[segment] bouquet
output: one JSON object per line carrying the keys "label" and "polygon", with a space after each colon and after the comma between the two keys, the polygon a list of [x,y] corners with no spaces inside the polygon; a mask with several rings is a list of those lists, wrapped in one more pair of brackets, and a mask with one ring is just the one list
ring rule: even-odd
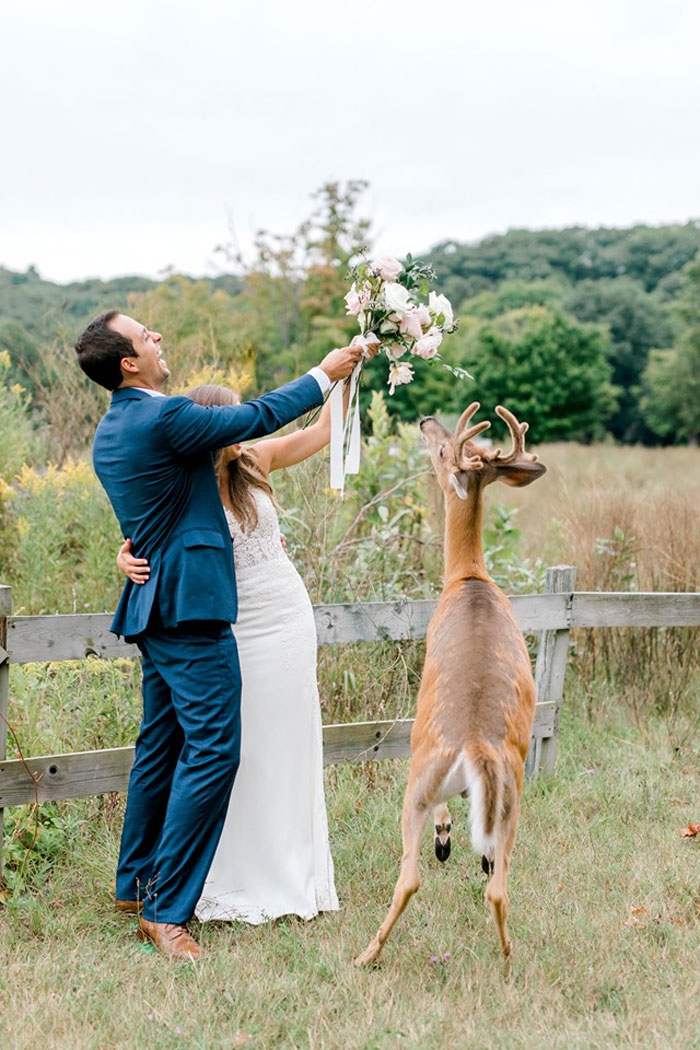
{"label": "bouquet", "polygon": [[[461,379],[470,375],[466,370],[452,366],[441,360],[438,350],[445,336],[458,328],[449,299],[429,289],[436,276],[430,267],[415,262],[409,253],[404,267],[397,259],[388,256],[362,262],[351,270],[352,287],[345,297],[347,313],[357,317],[360,333],[353,338],[352,345],[378,346],[389,362],[388,382],[390,396],[398,386],[409,383],[414,379],[414,365],[408,360],[402,360],[406,354],[431,362],[435,361]],[[345,476],[359,472],[360,444],[360,426],[358,386],[363,365],[361,361],[351,376],[348,410],[345,424],[343,423],[342,388],[338,387],[331,392],[331,488],[343,490]]]}
{"label": "bouquet", "polygon": [[414,377],[413,364],[400,360],[407,352],[426,361],[436,360],[457,375],[467,375],[463,370],[454,368],[441,361],[438,350],[445,336],[458,328],[449,299],[428,289],[436,276],[432,268],[416,263],[409,253],[405,268],[397,259],[388,256],[363,262],[352,270],[353,284],[346,296],[347,313],[357,316],[361,332],[352,342],[367,346],[382,343],[382,350],[389,362],[388,391],[392,395],[398,385],[410,383]]}

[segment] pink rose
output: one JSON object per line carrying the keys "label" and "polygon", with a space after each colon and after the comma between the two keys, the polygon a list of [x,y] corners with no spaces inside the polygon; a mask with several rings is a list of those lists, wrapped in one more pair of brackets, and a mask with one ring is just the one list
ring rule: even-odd
{"label": "pink rose", "polygon": [[441,333],[437,330],[433,329],[417,341],[413,348],[413,353],[425,360],[431,359],[435,356],[443,338]]}
{"label": "pink rose", "polygon": [[426,328],[430,326],[432,322],[430,313],[427,307],[421,304],[416,308],[416,315],[422,328]]}
{"label": "pink rose", "polygon": [[358,291],[354,282],[351,288],[344,298],[347,305],[346,314],[359,315],[363,310],[369,299],[369,293],[364,289]]}
{"label": "pink rose", "polygon": [[404,269],[398,260],[393,257],[385,256],[387,257],[381,257],[373,261],[372,268],[375,272],[385,280],[391,282],[395,282],[399,274]]}
{"label": "pink rose", "polygon": [[417,309],[403,315],[399,324],[399,331],[403,334],[415,339],[420,339],[423,333]]}

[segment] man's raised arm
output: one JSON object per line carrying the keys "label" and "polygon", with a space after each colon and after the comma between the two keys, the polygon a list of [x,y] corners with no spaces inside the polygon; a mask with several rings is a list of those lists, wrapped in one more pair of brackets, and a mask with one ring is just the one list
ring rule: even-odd
{"label": "man's raised arm", "polygon": [[203,407],[184,397],[167,398],[160,417],[169,443],[177,453],[187,455],[217,448],[270,434],[322,403],[325,391],[331,383],[345,378],[349,375],[362,356],[362,347],[345,347],[330,352],[318,366],[305,375],[261,397],[239,405]]}

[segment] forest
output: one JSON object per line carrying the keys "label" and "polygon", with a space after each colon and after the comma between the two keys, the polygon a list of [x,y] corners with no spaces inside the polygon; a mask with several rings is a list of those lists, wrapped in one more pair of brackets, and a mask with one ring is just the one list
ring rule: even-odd
{"label": "forest", "polygon": [[[408,423],[427,413],[453,415],[472,397],[491,405],[503,399],[530,421],[533,440],[612,441],[623,444],[696,444],[700,426],[700,221],[680,225],[590,229],[513,230],[472,243],[440,242],[419,259],[436,271],[435,288],[451,299],[460,329],[442,344],[445,363],[468,370],[472,378],[458,381],[435,361],[417,369],[415,381],[386,400],[390,415]],[[97,313],[111,307],[128,311],[161,333],[180,389],[208,377],[233,382],[244,396],[252,396],[289,379],[318,361],[327,350],[348,340],[356,331],[355,318],[346,316],[344,300],[351,262],[373,251],[370,223],[360,215],[364,182],[326,183],[315,195],[311,215],[289,235],[260,230],[246,258],[225,243],[213,248],[220,274],[202,279],[167,272],[159,282],[136,276],[58,284],[43,279],[33,266],[23,273],[0,268],[0,349],[10,356],[6,381],[22,386],[30,399],[36,424],[52,427],[52,444],[58,460],[84,451],[104,405],[75,373],[71,344],[81,329]],[[386,368],[376,362],[365,370],[363,400],[385,388]]]}

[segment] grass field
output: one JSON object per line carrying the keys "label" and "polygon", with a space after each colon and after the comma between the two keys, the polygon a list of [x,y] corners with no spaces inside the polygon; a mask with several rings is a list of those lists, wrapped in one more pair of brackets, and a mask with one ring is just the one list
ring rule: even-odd
{"label": "grass field", "polygon": [[442,1047],[487,1048],[700,1048],[700,841],[679,834],[687,822],[700,820],[700,769],[697,724],[689,717],[672,737],[665,722],[651,721],[641,730],[615,712],[614,697],[592,724],[573,696],[566,708],[556,777],[526,787],[511,883],[511,928],[516,952],[510,976],[503,974],[494,927],[485,907],[479,861],[468,848],[465,803],[454,804],[454,850],[446,866],[436,862],[427,839],[422,856],[425,881],[385,949],[379,969],[358,973],[350,963],[381,921],[392,892],[400,849],[398,822],[406,763],[391,762],[370,768],[337,767],[327,773],[329,817],[342,912],[307,923],[292,918],[257,928],[210,924],[198,930],[208,955],[196,966],[168,964],[136,941],[134,921],[112,913],[110,899],[122,801],[110,798],[63,804],[57,830],[48,820],[46,833],[62,840],[49,866],[37,866],[24,890],[10,898],[0,914],[0,1030],[3,1046],[24,1050],[35,1047],[101,1050],[108,1048],[337,1048]]}
{"label": "grass field", "polygon": [[[423,854],[424,885],[395,931],[376,970],[358,973],[350,964],[382,920],[397,876],[405,762],[331,768],[326,775],[329,820],[342,912],[307,923],[289,918],[258,929],[209,923],[197,931],[208,953],[197,967],[169,965],[136,941],[134,921],[115,915],[110,906],[124,798],[113,796],[41,806],[37,839],[30,808],[7,810],[7,884],[0,894],[0,1049],[103,1050],[355,1048],[579,1050],[700,1050],[700,838],[682,838],[681,828],[700,820],[700,679],[697,629],[578,632],[568,670],[558,763],[552,779],[526,785],[510,886],[514,962],[509,976],[502,971],[495,930],[484,903],[484,878],[467,842],[466,801],[454,803],[453,854],[444,867],[436,861],[426,837]],[[696,590],[700,584],[700,533],[697,528],[698,450],[552,446],[540,451],[550,471],[537,488],[489,493],[518,509],[514,532],[507,523],[493,534],[504,547],[498,567],[523,590],[536,560],[576,564],[580,590]],[[290,541],[316,601],[432,594],[439,586],[439,515],[423,478],[392,496],[387,517],[346,504],[349,526],[333,530],[337,507],[325,491],[325,474],[305,468],[279,486],[283,505],[292,509]],[[35,477],[22,490],[16,608],[69,612],[103,601],[113,570],[102,565],[110,531],[81,466],[64,473],[60,485]],[[138,675],[131,660],[84,662],[12,668],[10,714],[27,755],[133,743],[139,719]],[[411,715],[421,666],[420,642],[321,649],[319,670],[324,722]],[[379,443],[363,463],[361,506],[421,462],[393,457]],[[86,572],[76,583],[71,565],[79,562]]]}

